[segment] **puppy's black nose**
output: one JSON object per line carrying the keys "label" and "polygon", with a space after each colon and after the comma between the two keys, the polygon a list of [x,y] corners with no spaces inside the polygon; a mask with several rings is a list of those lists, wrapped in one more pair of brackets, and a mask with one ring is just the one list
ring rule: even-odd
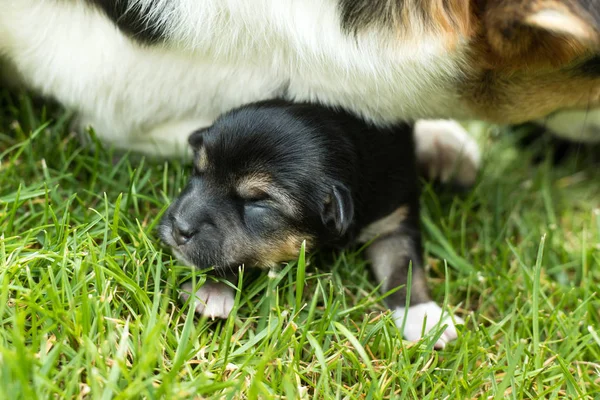
{"label": "puppy's black nose", "polygon": [[182,221],[175,219],[173,222],[172,234],[173,238],[178,245],[182,245],[186,243],[195,235],[197,231],[193,227],[193,226]]}

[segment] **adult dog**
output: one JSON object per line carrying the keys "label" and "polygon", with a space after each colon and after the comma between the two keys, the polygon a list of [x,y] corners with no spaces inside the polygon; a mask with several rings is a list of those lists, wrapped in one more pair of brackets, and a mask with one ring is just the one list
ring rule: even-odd
{"label": "adult dog", "polygon": [[[472,118],[511,123],[550,116],[547,124],[560,133],[592,139],[600,136],[600,67],[600,8],[595,0],[217,0],[0,0],[0,53],[11,81],[18,80],[42,94],[51,96],[77,112],[80,127],[93,126],[99,138],[118,147],[170,156],[184,150],[188,133],[201,126],[207,126],[220,114],[245,103],[278,97],[295,101],[308,101],[343,107],[381,125],[419,118]],[[567,113],[551,114],[564,109]]]}

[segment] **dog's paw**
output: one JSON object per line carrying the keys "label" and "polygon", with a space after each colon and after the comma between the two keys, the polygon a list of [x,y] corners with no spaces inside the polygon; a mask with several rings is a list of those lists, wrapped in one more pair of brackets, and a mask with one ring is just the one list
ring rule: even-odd
{"label": "dog's paw", "polygon": [[406,340],[415,342],[422,338],[422,336],[427,334],[438,326],[442,326],[446,325],[445,330],[435,344],[435,349],[440,349],[444,348],[446,344],[454,340],[458,337],[458,333],[455,324],[463,324],[464,322],[460,317],[450,315],[447,313],[444,314],[442,308],[434,302],[429,302],[410,306],[407,310],[403,307],[398,307],[393,312],[393,316],[397,326],[401,328],[404,323],[403,335]]}
{"label": "dog's paw", "polygon": [[481,159],[479,146],[463,127],[453,120],[418,120],[415,125],[415,136],[417,160],[422,174],[427,178],[433,180],[438,180],[443,183],[452,183],[462,187],[468,187],[474,184],[480,167]]}
{"label": "dog's paw", "polygon": [[187,282],[182,285],[179,296],[182,301],[187,301],[192,294],[194,297],[194,302],[195,312],[212,319],[219,318],[226,319],[232,311],[234,304],[235,296],[233,288],[223,283],[217,282],[206,282],[194,293],[194,288],[192,282]]}

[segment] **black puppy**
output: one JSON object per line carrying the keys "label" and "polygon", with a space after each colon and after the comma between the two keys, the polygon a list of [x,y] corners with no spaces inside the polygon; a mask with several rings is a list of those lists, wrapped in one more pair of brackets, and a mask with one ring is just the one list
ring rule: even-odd
{"label": "black puppy", "polygon": [[[372,242],[366,250],[374,273],[384,292],[402,286],[386,299],[394,314],[394,318],[408,340],[417,340],[441,321],[448,327],[435,345],[441,347],[458,336],[453,322],[429,296],[424,274],[419,219],[419,191],[412,126],[405,123],[388,129],[375,127],[346,112],[309,104],[296,104],[280,101],[268,101],[248,105],[223,115],[211,127],[193,133],[188,140],[195,152],[194,171],[189,184],[169,209],[161,222],[160,235],[182,261],[200,268],[212,267],[221,271],[235,271],[241,263],[248,267],[272,267],[297,257],[302,241],[306,241],[308,249],[326,246],[344,247],[350,244]],[[202,314],[226,318],[233,307],[234,293],[228,285],[208,282],[197,293],[196,311]],[[412,262],[412,280],[409,309],[405,309],[407,276]],[[192,287],[183,285],[189,293]]]}

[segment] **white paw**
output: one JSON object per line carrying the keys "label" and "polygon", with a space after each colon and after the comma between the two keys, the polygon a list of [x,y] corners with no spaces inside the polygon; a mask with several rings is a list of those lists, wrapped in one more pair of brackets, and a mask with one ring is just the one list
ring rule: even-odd
{"label": "white paw", "polygon": [[538,120],[537,123],[545,127],[554,134],[559,137],[577,142],[584,142],[593,143],[600,142],[600,109],[587,110],[570,110],[558,112],[551,115],[544,119]]}
{"label": "white paw", "polygon": [[[212,319],[219,318],[226,319],[232,311],[234,304],[235,296],[233,288],[223,283],[207,281],[198,289],[194,295],[195,312]],[[193,294],[194,288],[191,282],[186,282],[181,286],[180,299],[185,302]]]}
{"label": "white paw", "polygon": [[452,120],[418,120],[415,125],[415,136],[417,160],[422,172],[430,179],[436,179],[444,183],[452,182],[462,186],[470,186],[474,184],[480,167],[481,157],[478,144],[461,125]]}
{"label": "white paw", "polygon": [[408,341],[417,341],[439,326],[447,325],[444,331],[435,344],[435,348],[440,349],[444,348],[447,343],[456,339],[458,335],[455,324],[463,324],[464,322],[460,317],[450,315],[447,313],[444,314],[442,308],[434,302],[429,302],[411,306],[407,310],[403,307],[399,307],[394,310],[393,316],[397,326],[401,329],[404,322],[404,328],[403,335]]}

